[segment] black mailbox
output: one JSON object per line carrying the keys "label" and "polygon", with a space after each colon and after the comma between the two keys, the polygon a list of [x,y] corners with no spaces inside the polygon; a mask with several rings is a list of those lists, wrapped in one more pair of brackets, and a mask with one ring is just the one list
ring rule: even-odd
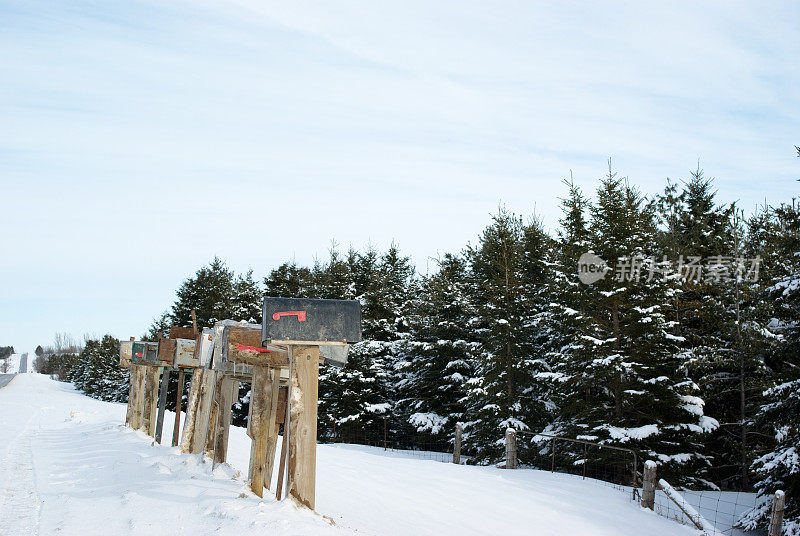
{"label": "black mailbox", "polygon": [[355,343],[361,341],[361,315],[360,302],[353,300],[338,300],[265,297],[263,311],[262,336],[263,342],[288,340],[297,341],[318,341],[348,343]]}

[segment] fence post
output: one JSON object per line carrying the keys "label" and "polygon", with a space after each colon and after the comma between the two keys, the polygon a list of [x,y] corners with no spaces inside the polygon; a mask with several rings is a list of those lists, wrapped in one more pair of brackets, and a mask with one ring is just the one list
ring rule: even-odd
{"label": "fence post", "polygon": [[460,464],[461,446],[463,428],[461,424],[457,422],[456,427],[454,440],[453,463],[456,464]]}
{"label": "fence post", "polygon": [[517,455],[516,438],[517,434],[514,429],[508,428],[506,431],[505,441],[506,445],[506,469],[517,469]]}
{"label": "fence post", "polygon": [[771,515],[768,536],[780,536],[782,532],[783,518],[785,502],[785,493],[779,489],[775,494],[771,511]]}
{"label": "fence post", "polygon": [[656,482],[656,476],[657,464],[651,460],[647,460],[644,465],[641,506],[654,510]]}

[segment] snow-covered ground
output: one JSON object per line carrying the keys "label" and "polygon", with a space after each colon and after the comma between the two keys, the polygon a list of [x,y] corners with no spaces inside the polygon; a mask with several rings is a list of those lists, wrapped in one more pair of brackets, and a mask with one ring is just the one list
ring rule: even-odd
{"label": "snow-covered ground", "polygon": [[[506,471],[488,467],[469,467],[409,458],[375,448],[343,445],[318,446],[317,514],[271,498],[260,499],[249,493],[241,471],[246,473],[250,442],[242,428],[231,428],[229,464],[220,465],[212,473],[211,464],[167,446],[153,445],[150,437],[123,427],[125,405],[96,401],[75,392],[72,386],[36,374],[18,375],[0,394],[0,535],[54,534],[84,536],[117,534],[242,536],[246,534],[428,536],[505,534],[655,536],[698,534],[693,530],[638,507],[626,494],[601,484],[564,475],[531,470]],[[164,436],[171,437],[171,416],[167,417]]]}

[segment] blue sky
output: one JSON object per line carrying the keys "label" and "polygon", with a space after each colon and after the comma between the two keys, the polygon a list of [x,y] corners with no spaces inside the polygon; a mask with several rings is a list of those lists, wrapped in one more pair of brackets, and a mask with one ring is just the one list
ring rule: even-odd
{"label": "blue sky", "polygon": [[178,284],[217,254],[239,272],[252,267],[258,277],[287,258],[310,264],[336,240],[342,248],[385,247],[394,240],[424,272],[429,258],[472,242],[501,202],[523,214],[537,213],[551,229],[557,222],[561,180],[572,172],[577,183],[591,191],[612,157],[614,168],[651,194],[663,189],[665,178],[682,179],[700,162],[707,175],[715,177],[720,199],[750,208],[758,203],[788,201],[797,190],[800,166],[792,145],[800,143],[800,4],[788,2],[369,2],[163,1],[154,2],[0,2],[0,246],[0,344],[28,350],[51,341],[54,332],[138,335],[172,302]]}

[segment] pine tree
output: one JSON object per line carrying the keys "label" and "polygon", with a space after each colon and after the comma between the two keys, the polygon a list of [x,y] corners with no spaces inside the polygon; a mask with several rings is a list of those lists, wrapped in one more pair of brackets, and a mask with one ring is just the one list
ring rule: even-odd
{"label": "pine tree", "polygon": [[688,378],[682,355],[664,310],[669,297],[669,280],[664,278],[645,279],[636,276],[640,273],[646,276],[653,263],[646,260],[654,257],[655,226],[654,207],[634,188],[610,170],[598,189],[596,202],[591,209],[591,224],[588,247],[616,268],[603,279],[582,289],[584,297],[576,303],[578,310],[562,312],[562,322],[572,325],[574,340],[562,351],[565,358],[559,367],[561,416],[560,431],[571,436],[611,444],[622,444],[658,461],[661,473],[680,482],[691,482],[696,470],[707,464],[698,452],[703,435],[718,424],[703,414],[703,400],[697,396],[697,386]]}
{"label": "pine tree", "polygon": [[184,281],[177,292],[177,299],[172,308],[169,318],[173,326],[192,326],[191,310],[195,311],[199,328],[212,326],[216,321],[232,318],[234,311],[234,274],[221,259],[216,257],[209,265],[201,268],[196,272],[195,276]]}
{"label": "pine tree", "polygon": [[779,489],[787,493],[789,499],[786,506],[784,529],[789,536],[800,536],[800,504],[795,498],[800,496],[800,387],[800,361],[797,350],[800,346],[800,208],[794,202],[790,205],[784,204],[774,209],[767,209],[761,214],[751,239],[763,248],[767,263],[765,276],[769,283],[762,294],[762,302],[773,304],[771,327],[776,336],[767,359],[774,376],[774,385],[763,393],[763,403],[757,415],[756,424],[772,432],[774,443],[766,453],[754,460],[753,469],[758,480],[756,486],[760,500],[756,508],[743,519],[746,528],[753,529],[767,524],[772,495]]}
{"label": "pine tree", "polygon": [[526,430],[531,428],[524,415],[524,394],[532,380],[523,346],[525,341],[525,284],[522,271],[525,256],[524,247],[524,227],[520,218],[501,207],[481,236],[477,246],[468,250],[473,280],[473,294],[480,318],[480,323],[476,330],[480,337],[481,349],[479,356],[478,379],[471,387],[470,396],[474,410],[473,421],[466,423],[465,438],[477,446],[474,460],[482,462],[499,460],[502,456],[502,439],[507,428]]}
{"label": "pine tree", "polygon": [[233,283],[232,312],[232,319],[237,320],[260,324],[262,321],[263,293],[258,283],[253,278],[253,270],[249,269],[245,275],[237,275]]}
{"label": "pine tree", "polygon": [[113,402],[127,402],[129,387],[128,370],[119,367],[119,340],[108,334],[100,340],[87,340],[85,345],[78,357],[78,364],[73,368],[70,379],[76,387],[90,397]]}
{"label": "pine tree", "polygon": [[456,424],[467,420],[469,382],[474,380],[476,375],[475,355],[479,347],[473,328],[477,315],[474,304],[470,298],[470,285],[467,262],[462,256],[446,254],[438,262],[438,271],[422,280],[418,308],[411,318],[411,339],[408,343],[411,359],[407,371],[407,378],[399,385],[402,396],[400,403],[408,414],[408,421],[424,442],[429,442],[441,448],[452,441]]}
{"label": "pine tree", "polygon": [[269,274],[264,280],[265,295],[272,297],[297,298],[303,297],[310,298],[315,296],[313,288],[313,274],[307,267],[299,267],[295,262],[281,264],[278,268],[271,270]]}

